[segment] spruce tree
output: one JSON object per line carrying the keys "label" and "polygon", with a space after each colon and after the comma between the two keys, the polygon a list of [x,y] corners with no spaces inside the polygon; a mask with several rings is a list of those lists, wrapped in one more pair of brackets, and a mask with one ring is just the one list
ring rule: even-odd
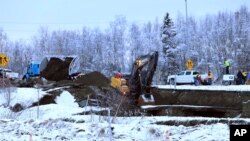
{"label": "spruce tree", "polygon": [[177,52],[175,39],[176,33],[174,28],[174,24],[171,19],[168,12],[167,14],[166,12],[166,16],[164,18],[161,34],[162,45],[164,58],[165,58],[165,68],[164,66],[163,71],[164,75],[166,73],[168,74],[166,75],[176,73],[178,70],[178,64],[176,60],[177,57],[176,52]]}

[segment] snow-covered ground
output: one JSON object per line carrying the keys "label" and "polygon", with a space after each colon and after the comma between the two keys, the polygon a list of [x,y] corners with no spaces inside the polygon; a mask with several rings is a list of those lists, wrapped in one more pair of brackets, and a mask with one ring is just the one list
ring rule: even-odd
{"label": "snow-covered ground", "polygon": [[[97,110],[99,108],[89,107],[80,108],[77,103],[74,102],[74,99],[69,92],[65,91],[59,96],[56,99],[56,104],[41,105],[29,108],[17,113],[13,113],[7,108],[5,108],[7,100],[6,99],[6,91],[2,90],[0,94],[0,139],[10,141],[22,140],[29,141],[65,140],[76,141],[104,141],[108,140],[123,141],[150,141],[148,140],[157,141],[184,141],[188,140],[192,141],[225,140],[229,140],[229,124],[217,122],[213,123],[207,122],[207,124],[198,124],[194,126],[185,126],[179,123],[184,122],[200,121],[221,120],[239,120],[237,119],[221,119],[213,118],[191,117],[170,117],[166,116],[158,117],[147,117],[143,116],[137,117],[113,117],[93,115],[81,115],[77,114],[86,112],[84,111]],[[21,103],[28,107],[34,102],[36,102],[39,94],[39,98],[46,94],[46,92],[31,88],[17,88],[11,90],[11,98],[10,105],[14,105],[17,103]],[[250,119],[240,119],[249,123]],[[157,124],[159,122],[163,123],[167,121],[167,124]]]}

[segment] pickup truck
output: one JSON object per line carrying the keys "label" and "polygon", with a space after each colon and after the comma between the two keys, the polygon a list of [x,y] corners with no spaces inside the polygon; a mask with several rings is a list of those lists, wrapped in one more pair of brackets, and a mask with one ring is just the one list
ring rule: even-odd
{"label": "pickup truck", "polygon": [[16,79],[20,78],[19,77],[19,74],[10,70],[11,69],[6,69],[0,68],[0,77],[3,78],[1,77],[7,78],[7,77],[13,80]]}
{"label": "pickup truck", "polygon": [[[185,70],[187,71],[182,71],[175,75],[172,75],[168,76],[167,80],[167,84],[172,84],[170,85],[178,84],[176,85],[181,84],[194,84],[194,78],[198,73],[198,71],[190,70]],[[203,80],[207,79],[207,74],[201,74],[203,75],[199,74],[201,75],[201,79]]]}
{"label": "pickup truck", "polygon": [[235,80],[235,76],[230,74],[227,74],[223,75],[222,85],[229,85],[233,84]]}

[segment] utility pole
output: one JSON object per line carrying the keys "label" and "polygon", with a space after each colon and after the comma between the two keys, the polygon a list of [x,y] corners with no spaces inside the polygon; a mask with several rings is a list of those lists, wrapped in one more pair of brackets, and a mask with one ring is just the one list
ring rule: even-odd
{"label": "utility pole", "polygon": [[187,8],[187,0],[185,0],[185,4],[186,18],[186,43],[188,46],[188,21]]}
{"label": "utility pole", "polygon": [[186,12],[186,25],[187,23],[187,0],[185,0],[185,4]]}
{"label": "utility pole", "polygon": [[[190,47],[189,46],[188,29],[188,21],[187,6],[187,0],[185,0],[185,7],[186,17],[185,32],[185,37],[186,35],[185,39],[185,43],[187,47],[187,50],[189,50]],[[184,59],[186,62],[186,58],[190,58],[190,53],[189,55],[188,51],[185,53]]]}

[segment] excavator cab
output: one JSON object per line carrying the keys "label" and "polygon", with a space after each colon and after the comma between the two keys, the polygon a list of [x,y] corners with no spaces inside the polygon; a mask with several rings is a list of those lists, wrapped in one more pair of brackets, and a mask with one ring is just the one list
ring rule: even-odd
{"label": "excavator cab", "polygon": [[111,81],[111,86],[117,89],[121,92],[121,94],[125,95],[129,93],[129,90],[127,82],[128,82],[122,73],[117,72],[112,76]]}

